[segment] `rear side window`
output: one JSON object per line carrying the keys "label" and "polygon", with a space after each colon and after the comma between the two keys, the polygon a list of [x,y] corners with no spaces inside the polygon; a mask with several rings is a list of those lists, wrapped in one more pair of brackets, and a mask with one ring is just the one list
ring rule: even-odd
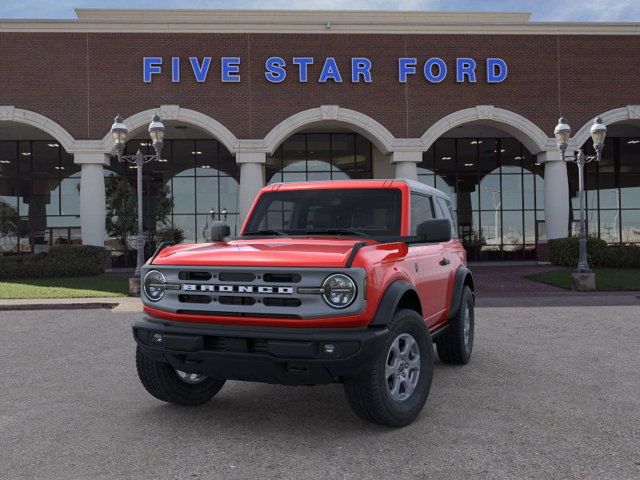
{"label": "rear side window", "polygon": [[457,229],[457,220],[450,201],[437,197],[436,201],[439,207],[442,212],[443,216],[451,221],[451,238],[458,238]]}
{"label": "rear side window", "polygon": [[435,218],[432,200],[430,196],[420,194],[412,192],[411,195],[411,230],[410,235],[416,235],[418,225],[427,220]]}

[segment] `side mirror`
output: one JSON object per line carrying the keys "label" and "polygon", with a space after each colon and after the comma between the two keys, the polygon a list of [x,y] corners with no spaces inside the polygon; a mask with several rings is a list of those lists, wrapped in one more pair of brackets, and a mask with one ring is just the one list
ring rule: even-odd
{"label": "side mirror", "polygon": [[423,238],[425,242],[433,243],[448,242],[451,238],[451,223],[449,219],[429,219],[419,224],[417,228],[417,236]]}
{"label": "side mirror", "polygon": [[229,225],[222,221],[215,221],[211,223],[210,232],[210,242],[220,242],[224,241],[224,238],[230,236],[230,229]]}

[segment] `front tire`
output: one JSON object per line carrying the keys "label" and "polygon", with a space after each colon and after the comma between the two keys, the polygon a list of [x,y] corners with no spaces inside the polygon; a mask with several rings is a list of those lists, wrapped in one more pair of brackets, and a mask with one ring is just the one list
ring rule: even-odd
{"label": "front tire", "polygon": [[452,364],[467,364],[470,359],[473,347],[474,335],[474,298],[471,289],[465,285],[462,295],[461,304],[458,313],[450,322],[449,328],[441,337],[437,338],[436,343],[439,358],[443,363]]}
{"label": "front tire", "polygon": [[137,372],[141,382],[147,391],[156,398],[162,401],[183,406],[195,406],[204,404],[217,394],[224,384],[226,380],[215,379],[200,375],[180,371],[173,368],[170,364],[154,360],[148,357],[137,346],[136,355],[136,362]]}
{"label": "front tire", "polygon": [[400,427],[410,424],[420,413],[427,399],[431,387],[433,372],[433,349],[431,337],[422,317],[414,310],[398,310],[390,325],[390,335],[380,352],[359,376],[345,379],[344,386],[346,397],[354,413],[366,420],[393,427]]}

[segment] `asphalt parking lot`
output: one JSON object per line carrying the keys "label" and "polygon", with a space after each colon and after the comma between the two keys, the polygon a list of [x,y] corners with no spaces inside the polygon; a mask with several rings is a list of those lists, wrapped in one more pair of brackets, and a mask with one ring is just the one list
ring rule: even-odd
{"label": "asphalt parking lot", "polygon": [[288,479],[569,478],[640,479],[640,307],[600,307],[484,308],[477,310],[476,345],[472,362],[464,367],[450,367],[437,363],[431,395],[421,416],[410,426],[397,431],[364,423],[349,411],[340,384],[322,387],[288,387],[231,382],[209,404],[192,410],[166,405],[150,397],[138,382],[133,361],[134,344],[128,325],[135,314],[117,314],[107,310],[0,312],[0,368],[3,376],[0,391],[0,477],[14,479],[119,479],[123,478],[176,479],[208,478],[233,479]]}

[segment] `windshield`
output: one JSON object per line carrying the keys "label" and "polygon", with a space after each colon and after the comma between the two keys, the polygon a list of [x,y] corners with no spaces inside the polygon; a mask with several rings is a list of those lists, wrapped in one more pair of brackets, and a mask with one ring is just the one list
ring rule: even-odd
{"label": "windshield", "polygon": [[269,192],[262,195],[246,227],[244,235],[307,235],[311,234],[357,236],[396,236],[400,234],[401,207],[401,193],[399,189],[368,188],[364,189],[328,189]]}

